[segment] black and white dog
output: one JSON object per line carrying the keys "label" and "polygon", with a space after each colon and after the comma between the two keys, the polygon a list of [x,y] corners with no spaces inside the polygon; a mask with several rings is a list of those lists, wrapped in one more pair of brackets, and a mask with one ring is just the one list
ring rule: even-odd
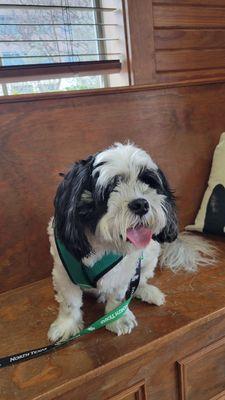
{"label": "black and white dog", "polygon": [[[122,261],[101,278],[98,282],[96,292],[106,303],[105,311],[109,312],[123,301],[128,285],[135,272],[137,261],[144,248],[144,256],[139,285],[135,295],[142,300],[151,304],[162,305],[165,300],[164,294],[157,288],[147,283],[148,279],[152,277],[160,254],[161,243],[172,242],[177,238],[178,230],[174,196],[164,175],[147,153],[131,144],[117,144],[84,160],[74,164],[59,186],[55,199],[55,209],[54,224],[57,235],[70,253],[84,264],[90,268],[107,252],[121,253],[124,257]],[[51,246],[51,253],[54,259],[53,282],[56,293],[56,299],[59,303],[59,312],[58,316],[49,329],[48,336],[51,341],[65,340],[83,328],[82,310],[82,291],[79,286],[72,283],[61,261],[57,249],[51,219],[48,230]],[[107,325],[107,329],[120,335],[130,333],[137,324],[134,314],[129,310],[119,320]],[[176,246],[172,252],[177,254]]]}

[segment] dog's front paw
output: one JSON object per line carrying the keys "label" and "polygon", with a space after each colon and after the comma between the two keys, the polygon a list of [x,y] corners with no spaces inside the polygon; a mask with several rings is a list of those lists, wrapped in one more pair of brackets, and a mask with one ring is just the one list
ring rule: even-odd
{"label": "dog's front paw", "polygon": [[139,287],[136,293],[136,297],[141,299],[143,301],[159,306],[163,305],[165,302],[165,296],[160,289],[152,285],[148,285],[146,284],[145,286]]}
{"label": "dog's front paw", "polygon": [[118,320],[107,325],[106,324],[106,329],[117,334],[118,336],[127,334],[131,332],[136,325],[137,327],[137,322],[135,317],[133,313],[129,310],[127,310],[124,316],[123,316],[119,319]]}
{"label": "dog's front paw", "polygon": [[52,323],[49,329],[48,334],[48,339],[52,342],[54,343],[58,341],[64,341],[68,339],[72,336],[78,333],[83,328],[83,324],[82,320],[76,321],[72,318],[68,316],[60,316]]}

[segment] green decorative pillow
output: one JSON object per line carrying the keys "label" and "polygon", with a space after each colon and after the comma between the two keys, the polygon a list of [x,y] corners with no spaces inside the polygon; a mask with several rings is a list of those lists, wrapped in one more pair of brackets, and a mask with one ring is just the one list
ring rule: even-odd
{"label": "green decorative pillow", "polygon": [[204,195],[202,203],[194,224],[186,227],[186,230],[198,231],[206,233],[215,234],[225,236],[225,133],[223,133],[220,138],[220,141],[216,148],[214,153],[212,167],[208,183],[208,187]]}

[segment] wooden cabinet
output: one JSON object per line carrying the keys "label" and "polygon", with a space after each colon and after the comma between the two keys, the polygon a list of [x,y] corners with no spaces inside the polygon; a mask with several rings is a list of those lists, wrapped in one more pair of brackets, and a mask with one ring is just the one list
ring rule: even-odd
{"label": "wooden cabinet", "polygon": [[181,400],[208,400],[225,399],[225,338],[217,341],[209,346],[205,347],[189,356],[178,362],[180,374]]}
{"label": "wooden cabinet", "polygon": [[110,400],[146,400],[145,382],[142,382],[141,383],[131,387],[124,391],[123,391],[117,395],[114,396],[109,399]]}
{"label": "wooden cabinet", "polygon": [[129,20],[131,49],[130,49],[133,78],[133,84],[146,84],[160,82],[173,82],[181,80],[186,80],[190,81],[201,78],[225,78],[224,37],[225,39],[225,15],[224,0],[143,0],[139,1],[133,0],[127,0],[128,16]]}

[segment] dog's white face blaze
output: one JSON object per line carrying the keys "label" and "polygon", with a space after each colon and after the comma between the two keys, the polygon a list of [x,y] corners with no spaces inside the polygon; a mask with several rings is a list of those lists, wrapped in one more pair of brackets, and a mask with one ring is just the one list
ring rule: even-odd
{"label": "dog's white face blaze", "polygon": [[[149,228],[153,234],[157,235],[165,227],[167,219],[166,216],[166,210],[164,203],[165,195],[157,193],[156,189],[152,188],[138,179],[141,170],[148,169],[153,171],[157,174],[157,166],[146,152],[130,144],[126,145],[117,144],[119,145],[108,149],[97,155],[94,164],[93,176],[98,173],[96,187],[100,192],[104,190],[113,178],[117,177],[117,183],[113,190],[109,195],[107,211],[100,220],[97,225],[95,233],[95,238],[107,243],[113,244],[115,249],[126,253],[136,249],[133,245],[127,241],[127,233],[128,229],[142,226]],[[148,202],[149,208],[148,212],[142,216],[137,215],[131,211],[128,205],[131,201],[142,198]]]}
{"label": "dog's white face blaze", "polygon": [[95,172],[99,171],[100,175],[97,184],[103,187],[107,185],[110,179],[111,179],[115,176],[121,175],[131,179],[135,182],[140,171],[140,168],[145,167],[150,169],[157,170],[157,165],[153,161],[149,155],[143,150],[136,147],[131,144],[125,145],[118,143],[113,146],[98,154],[95,160],[94,166],[102,163],[106,163],[105,164],[95,169]]}

